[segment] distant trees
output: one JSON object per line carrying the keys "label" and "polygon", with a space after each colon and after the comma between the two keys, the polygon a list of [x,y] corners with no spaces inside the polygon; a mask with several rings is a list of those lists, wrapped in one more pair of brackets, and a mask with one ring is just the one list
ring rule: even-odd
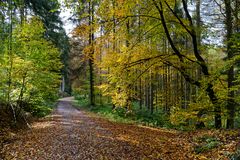
{"label": "distant trees", "polygon": [[69,94],[71,94],[71,83],[69,79],[68,67],[67,60],[68,62],[69,44],[69,40],[63,27],[63,24],[59,15],[60,15],[61,10],[60,12],[61,3],[56,0],[24,0],[26,8],[28,7],[30,11],[32,11],[35,15],[39,16],[43,23],[46,30],[45,31],[45,38],[46,38],[50,41],[52,41],[55,46],[60,49],[62,63],[64,64],[63,68],[61,70],[62,75],[64,78],[65,82],[65,86],[64,91]]}
{"label": "distant trees", "polygon": [[[74,33],[73,33],[75,37],[77,36],[81,36],[81,41],[82,39],[85,43],[86,41],[85,48],[83,51],[88,60],[88,66],[87,71],[89,72],[88,76],[89,80],[89,101],[91,106],[95,106],[95,93],[96,95],[95,88],[95,81],[94,60],[94,53],[95,51],[94,46],[96,27],[96,23],[95,16],[96,14],[95,9],[98,4],[98,1],[94,0],[86,1],[78,0],[80,1],[66,1],[67,6],[72,6],[74,9],[74,22],[75,20],[78,25],[76,29],[75,27]],[[84,31],[81,30],[84,29]]]}

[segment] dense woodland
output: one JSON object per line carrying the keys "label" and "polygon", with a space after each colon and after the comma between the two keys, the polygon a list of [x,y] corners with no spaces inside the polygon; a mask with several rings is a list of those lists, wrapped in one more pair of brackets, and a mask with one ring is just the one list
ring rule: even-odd
{"label": "dense woodland", "polygon": [[[22,110],[36,114],[42,114],[58,98],[60,82],[63,81],[62,90],[64,95],[73,93],[79,100],[88,103],[90,107],[110,106],[113,111],[121,110],[126,116],[135,114],[140,111],[148,113],[148,117],[162,117],[173,126],[186,126],[192,128],[214,127],[219,128],[233,128],[239,126],[239,75],[239,32],[240,24],[238,8],[240,4],[239,0],[211,1],[206,0],[178,1],[166,1],[158,0],[142,1],[134,0],[128,1],[112,0],[100,1],[96,0],[84,1],[67,0],[63,2],[43,0],[39,1],[29,0],[9,0],[0,2],[1,28],[0,32],[1,36],[1,92],[0,96],[3,110],[11,113],[15,122],[20,115]],[[75,25],[69,37],[65,33],[59,13],[66,8],[70,9],[72,14],[69,18]]]}
{"label": "dense woodland", "polygon": [[[240,0],[235,0],[0,0],[0,138],[0,159],[143,159],[239,159],[240,155],[240,49]],[[71,31],[66,33],[65,28],[71,26]],[[68,22],[64,22],[64,15]]]}
{"label": "dense woodland", "polygon": [[[215,1],[199,0],[185,1],[187,0],[171,1],[154,0],[146,1],[132,0],[128,1],[114,0],[96,0],[84,1],[68,0],[63,2],[43,0],[39,1],[29,0],[9,0],[0,2],[1,29],[0,27],[1,42],[0,46],[1,56],[0,63],[1,85],[0,89],[1,111],[11,115],[15,124],[19,118],[25,118],[26,112],[41,116],[47,114],[53,104],[59,96],[73,94],[82,105],[87,104],[91,108],[109,107],[112,112],[120,112],[124,116],[129,117],[138,115],[143,118],[146,116],[159,126],[177,127],[182,126],[193,129],[202,128],[236,128],[240,126],[239,109],[240,97],[239,90],[240,32],[239,8],[240,2],[236,0]],[[70,21],[75,25],[70,34],[66,35],[60,16],[60,12],[67,8],[71,11]],[[59,87],[63,90],[59,94]]]}
{"label": "dense woodland", "polygon": [[163,117],[172,124],[176,126],[186,126],[193,128],[213,127],[218,128],[230,128],[239,127],[239,46],[239,39],[240,15],[239,10],[240,2],[236,0],[213,1],[203,0],[195,0],[189,1],[183,0],[175,1],[151,0],[147,1],[131,0],[126,1],[118,0],[106,0],[101,1],[93,0],[89,1],[67,1],[66,5],[73,10],[72,18],[76,23],[76,27],[71,33],[70,43],[72,47],[69,56],[69,66],[73,91],[82,102],[87,98],[92,107],[112,104],[112,111],[123,107],[126,114],[137,114],[134,112],[142,110],[150,115]]}

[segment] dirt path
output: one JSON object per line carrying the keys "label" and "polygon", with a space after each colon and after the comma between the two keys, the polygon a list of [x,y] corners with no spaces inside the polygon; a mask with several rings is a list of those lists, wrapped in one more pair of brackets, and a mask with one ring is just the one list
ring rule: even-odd
{"label": "dirt path", "polygon": [[72,98],[65,98],[60,100],[57,109],[49,116],[33,124],[33,129],[19,133],[15,141],[9,144],[5,144],[4,148],[2,152],[5,156],[4,159],[8,160],[12,159],[35,160],[68,160],[105,159],[116,160],[127,159],[131,160],[138,159],[164,159],[168,160],[173,159],[193,159],[191,147],[189,141],[174,131],[162,130],[123,124],[114,123],[75,109],[71,104]]}

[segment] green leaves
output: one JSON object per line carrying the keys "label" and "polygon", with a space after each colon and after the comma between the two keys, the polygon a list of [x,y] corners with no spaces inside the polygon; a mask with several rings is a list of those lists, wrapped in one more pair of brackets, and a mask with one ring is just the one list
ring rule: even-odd
{"label": "green leaves", "polygon": [[[13,40],[11,54],[8,54],[8,50],[5,48],[4,61],[1,65],[0,75],[3,75],[1,82],[6,87],[0,88],[1,95],[6,95],[3,97],[8,97],[10,98],[8,103],[13,103],[18,105],[18,101],[23,101],[34,104],[34,101],[37,100],[39,105],[45,101],[52,98],[57,97],[54,95],[57,95],[60,76],[60,69],[62,68],[62,64],[60,60],[60,53],[58,49],[50,42],[44,39],[44,35],[45,31],[44,26],[40,19],[36,17],[32,17],[32,18],[29,22],[25,22],[21,25],[16,26],[13,32],[12,38]],[[9,92],[6,92],[4,88],[9,86]],[[39,102],[39,96],[43,99]],[[7,42],[6,45],[10,45]]]}

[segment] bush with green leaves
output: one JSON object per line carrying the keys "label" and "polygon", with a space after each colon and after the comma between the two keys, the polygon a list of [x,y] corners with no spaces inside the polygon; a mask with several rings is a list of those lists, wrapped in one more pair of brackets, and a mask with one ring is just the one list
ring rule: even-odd
{"label": "bush with green leaves", "polygon": [[88,103],[89,99],[85,99],[83,95],[79,94],[76,94],[75,97],[78,101],[77,103],[77,107],[78,107],[89,110],[90,111],[98,114],[112,121],[114,121],[126,123],[133,123],[133,122],[149,126],[164,127],[169,128],[173,127],[170,122],[168,116],[164,113],[162,109],[159,109],[153,113],[152,113],[148,110],[145,108],[140,109],[138,103],[133,103],[130,111],[128,108],[120,107],[115,106],[114,108],[111,104],[104,103],[106,104],[104,104],[98,105],[94,107],[89,107]]}

